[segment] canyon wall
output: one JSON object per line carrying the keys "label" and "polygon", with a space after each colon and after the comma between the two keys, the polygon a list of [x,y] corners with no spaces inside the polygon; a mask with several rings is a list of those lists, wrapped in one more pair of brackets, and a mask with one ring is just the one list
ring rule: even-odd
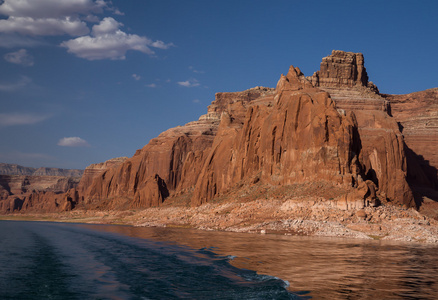
{"label": "canyon wall", "polygon": [[184,196],[193,207],[222,197],[234,201],[235,192],[253,186],[267,186],[274,190],[293,185],[322,182],[331,189],[330,196],[318,194],[330,200],[345,203],[345,207],[351,207],[350,203],[357,203],[361,206],[388,203],[410,207],[421,205],[421,200],[415,199],[411,189],[417,184],[436,190],[436,122],[437,89],[406,95],[381,95],[375,85],[369,81],[362,54],[334,50],[331,55],[323,58],[320,70],[306,78],[299,69],[291,66],[287,74],[281,76],[275,89],[260,87],[233,93],[217,93],[207,112],[196,121],[167,130],[152,140],[130,158],[119,158],[91,166],[86,169],[78,186],[63,194],[40,193],[32,194],[21,203],[13,203],[8,206],[21,205],[21,211],[41,210],[50,211],[68,210],[77,207],[92,209],[133,209],[164,205]]}

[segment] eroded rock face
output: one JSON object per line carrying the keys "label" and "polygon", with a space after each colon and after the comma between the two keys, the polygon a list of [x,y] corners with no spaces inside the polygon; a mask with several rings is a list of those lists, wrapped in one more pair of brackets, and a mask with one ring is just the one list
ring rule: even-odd
{"label": "eroded rock face", "polygon": [[414,205],[412,192],[407,180],[407,166],[404,139],[398,127],[396,120],[383,111],[364,111],[354,110],[358,126],[358,131],[360,136],[361,148],[359,159],[365,167],[365,178],[371,180],[377,185],[382,196],[410,207]]}
{"label": "eroded rock face", "polygon": [[98,176],[105,171],[111,168],[112,168],[116,167],[122,163],[127,159],[129,158],[125,157],[119,157],[117,158],[113,158],[104,162],[100,163],[92,164],[85,169],[82,177],[77,189],[82,194],[87,193],[87,189],[89,189],[92,182],[94,178]]}
{"label": "eroded rock face", "polygon": [[275,99],[275,103],[272,108],[264,105],[255,105],[248,108],[243,125],[237,130],[232,121],[232,114],[226,122],[222,122],[211,151],[198,181],[192,202],[195,206],[209,201],[240,182],[260,180],[274,184],[286,185],[295,182],[309,181],[318,178],[322,179],[329,178],[343,184],[343,175],[349,174],[349,163],[352,159],[350,150],[353,133],[354,119],[350,116],[341,116],[336,110],[332,101],[327,93],[311,88],[311,84],[304,78],[299,70],[291,67],[288,74],[281,77],[278,83]]}
{"label": "eroded rock face", "polygon": [[[252,105],[248,107],[243,126],[232,126],[233,114],[221,123],[210,153],[199,177],[192,201],[193,206],[207,202],[238,184],[246,184],[260,180],[266,183],[282,185],[317,180],[326,180],[350,190],[352,197],[363,201],[369,196],[373,196],[370,187],[378,186],[381,194],[385,199],[409,206],[413,205],[412,193],[406,181],[406,164],[403,149],[403,139],[395,121],[383,111],[368,112],[368,115],[360,113],[358,119],[353,111],[346,113],[339,113],[328,93],[314,87],[303,75],[299,69],[292,66],[286,76],[282,75],[277,86],[274,106]],[[373,185],[360,185],[362,178],[370,181]],[[377,135],[369,134],[374,129]]]}
{"label": "eroded rock face", "polygon": [[7,197],[1,200],[0,203],[0,212],[5,213],[11,213],[20,211],[22,209],[23,201],[23,200],[17,197]]}
{"label": "eroded rock face", "polygon": [[234,124],[242,124],[245,117],[247,104],[253,101],[272,102],[273,96],[273,89],[259,87],[242,92],[234,93],[216,93],[216,99],[208,108],[207,114],[200,117],[198,121],[191,122],[183,126],[175,127],[164,132],[152,140],[132,157],[115,167],[110,168],[95,177],[80,197],[86,205],[95,205],[100,202],[104,207],[114,206],[108,202],[116,203],[116,207],[139,207],[159,206],[169,194],[180,194],[193,190],[217,132],[221,120],[228,118],[229,111],[233,111]]}
{"label": "eroded rock face", "polygon": [[[409,113],[405,112],[405,127],[402,133],[396,119],[391,116],[390,101],[396,104],[406,101],[396,96],[380,95],[376,86],[369,82],[362,54],[334,50],[331,55],[323,59],[320,70],[310,77],[305,77],[299,69],[291,66],[287,75],[282,75],[275,89],[258,87],[241,92],[229,93],[217,93],[207,112],[196,121],[167,130],[152,140],[130,158],[120,158],[87,167],[77,188],[71,189],[66,194],[42,193],[26,198],[22,204],[22,210],[70,210],[78,206],[96,209],[126,209],[159,206],[173,197],[184,195],[191,198],[192,205],[199,205],[217,198],[260,183],[264,186],[279,187],[310,182],[324,182],[323,186],[333,187],[334,203],[344,209],[359,208],[376,205],[381,201],[408,206],[415,206],[410,184],[406,181],[410,163],[415,169],[415,164],[406,160],[407,149],[403,135],[413,123],[409,121]],[[393,113],[399,120],[403,120],[403,110],[396,107]],[[411,100],[421,103],[435,101],[436,93],[428,100]],[[433,161],[435,156],[429,151],[428,157]],[[427,175],[418,167],[418,174]],[[7,206],[19,207],[19,203]],[[417,103],[412,107],[423,107]]]}
{"label": "eroded rock face", "polygon": [[60,211],[63,206],[65,197],[63,193],[59,194],[52,192],[39,192],[37,193],[33,193],[25,197],[22,206],[21,211],[32,212],[55,212]]}

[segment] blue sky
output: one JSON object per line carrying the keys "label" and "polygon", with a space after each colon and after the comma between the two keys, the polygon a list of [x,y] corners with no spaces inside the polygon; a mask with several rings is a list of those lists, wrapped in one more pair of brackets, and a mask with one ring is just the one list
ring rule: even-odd
{"label": "blue sky", "polygon": [[6,0],[0,2],[0,161],[34,167],[84,168],[88,165],[119,156],[130,156],[164,130],[195,120],[206,111],[216,92],[240,91],[256,86],[274,87],[281,73],[286,73],[290,65],[298,66],[307,76],[318,70],[322,57],[329,55],[333,49],[363,53],[369,77],[384,93],[402,94],[437,87],[438,53],[438,0],[390,1],[303,1],[237,1],[97,0]]}

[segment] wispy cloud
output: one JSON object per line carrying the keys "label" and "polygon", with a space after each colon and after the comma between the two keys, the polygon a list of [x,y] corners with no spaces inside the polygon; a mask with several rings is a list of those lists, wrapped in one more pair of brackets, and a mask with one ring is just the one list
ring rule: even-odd
{"label": "wispy cloud", "polygon": [[142,77],[136,74],[133,74],[132,76],[135,80],[139,81],[141,78]]}
{"label": "wispy cloud", "polygon": [[79,137],[65,137],[59,140],[57,145],[59,146],[70,147],[88,147],[90,146],[88,142],[83,139]]}
{"label": "wispy cloud", "polygon": [[50,118],[50,115],[45,115],[30,113],[0,113],[0,127],[12,126],[21,125],[30,125],[38,123]]}
{"label": "wispy cloud", "polygon": [[177,82],[180,86],[189,87],[195,87],[200,86],[200,84],[198,80],[194,79],[190,79],[186,81]]}
{"label": "wispy cloud", "polygon": [[158,40],[156,41],[152,43],[151,42],[151,46],[156,48],[165,50],[175,46],[173,43],[167,43],[167,44],[162,41]]}
{"label": "wispy cloud", "polygon": [[44,42],[39,38],[23,36],[16,34],[5,34],[0,32],[0,47],[5,48],[29,47],[41,46],[46,44],[46,42]]}
{"label": "wispy cloud", "polygon": [[194,99],[192,102],[196,104],[200,104],[202,102],[198,99]]}
{"label": "wispy cloud", "polygon": [[206,72],[198,70],[194,69],[194,67],[193,66],[189,66],[189,70],[190,70],[195,73],[203,74]]}
{"label": "wispy cloud", "polygon": [[7,91],[9,92],[17,90],[22,88],[30,84],[32,81],[29,77],[23,76],[16,82],[4,83],[0,83],[0,91]]}
{"label": "wispy cloud", "polygon": [[21,49],[15,52],[11,52],[4,55],[4,59],[9,62],[11,63],[18,64],[24,66],[33,66],[34,64],[33,56],[28,53],[26,49]]}
{"label": "wispy cloud", "polygon": [[155,88],[157,87],[157,84],[153,83],[149,84],[147,84],[146,87]]}

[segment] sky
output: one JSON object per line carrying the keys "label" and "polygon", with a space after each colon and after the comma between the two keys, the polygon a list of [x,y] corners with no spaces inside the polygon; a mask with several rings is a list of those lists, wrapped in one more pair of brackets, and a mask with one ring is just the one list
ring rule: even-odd
{"label": "sky", "polygon": [[122,156],[130,157],[152,139],[167,129],[196,120],[206,112],[216,93],[241,91],[257,86],[275,87],[280,75],[287,72],[290,65],[298,66],[307,77],[318,70],[322,57],[328,56],[333,49],[363,53],[369,77],[383,93],[402,94],[438,87],[438,0],[385,0],[353,1],[297,0],[279,1],[239,0],[206,1],[154,0],[0,0],[0,162],[33,167],[84,168],[91,164]]}

